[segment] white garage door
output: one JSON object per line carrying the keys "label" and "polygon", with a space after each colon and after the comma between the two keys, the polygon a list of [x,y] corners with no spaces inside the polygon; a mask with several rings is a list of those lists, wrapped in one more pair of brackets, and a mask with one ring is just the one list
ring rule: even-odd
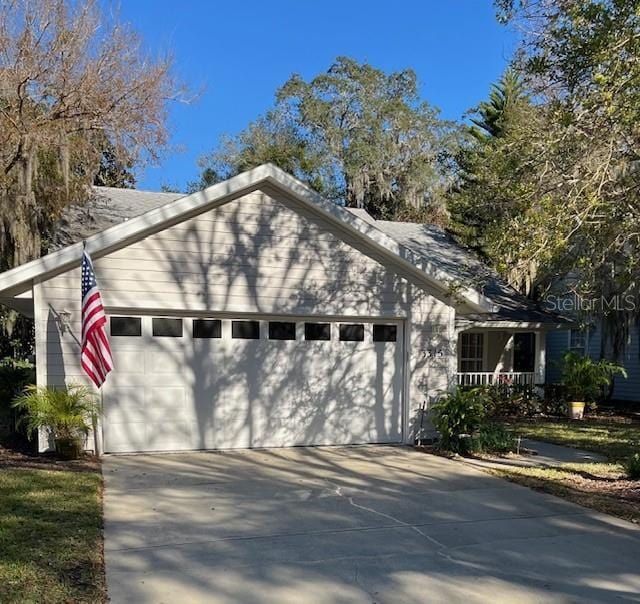
{"label": "white garage door", "polygon": [[103,390],[104,419],[103,424],[105,452],[122,452],[400,442],[402,438],[403,341],[402,322],[307,319],[184,318],[141,316],[110,316],[110,339],[116,366]]}

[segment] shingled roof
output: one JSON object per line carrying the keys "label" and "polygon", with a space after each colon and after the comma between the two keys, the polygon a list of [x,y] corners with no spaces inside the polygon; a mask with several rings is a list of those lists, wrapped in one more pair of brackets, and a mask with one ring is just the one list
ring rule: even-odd
{"label": "shingled roof", "polygon": [[482,322],[503,321],[551,323],[565,322],[565,319],[545,310],[510,286],[492,270],[471,250],[459,244],[445,230],[433,225],[401,222],[381,221],[374,221],[375,226],[392,237],[402,245],[416,252],[426,256],[432,261],[437,263],[441,269],[455,276],[460,282],[468,284],[478,290],[498,307],[497,312],[465,315],[465,319]]}
{"label": "shingled roof", "polygon": [[108,187],[92,187],[91,195],[85,203],[66,207],[61,218],[55,226],[51,243],[50,251],[56,250],[81,241],[94,234],[135,217],[184,196],[179,193],[152,192],[139,190]]}
{"label": "shingled roof", "polygon": [[[544,310],[508,285],[470,250],[460,245],[444,230],[432,225],[376,220],[362,209],[346,208],[354,215],[370,224],[392,238],[398,243],[424,258],[469,287],[474,288],[496,305],[496,312],[465,315],[464,319],[474,322],[495,322],[560,323],[566,320]],[[91,197],[83,204],[70,206],[66,208],[54,231],[52,250],[59,249],[80,241],[96,233],[162,206],[183,196],[179,193],[166,193],[104,187],[93,187]]]}

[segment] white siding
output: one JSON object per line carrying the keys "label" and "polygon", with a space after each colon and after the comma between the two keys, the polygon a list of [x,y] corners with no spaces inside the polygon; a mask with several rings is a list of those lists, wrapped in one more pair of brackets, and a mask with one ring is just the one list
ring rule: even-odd
{"label": "white siding", "polygon": [[[166,229],[129,246],[93,260],[105,304],[109,309],[133,312],[144,309],[158,313],[254,313],[262,315],[310,315],[406,318],[410,375],[408,384],[409,404],[405,406],[406,421],[410,421],[420,403],[447,388],[451,368],[453,308],[404,278],[400,267],[385,266],[364,244],[295,202],[284,197],[273,198],[261,192],[256,192]],[[37,286],[39,294],[35,296],[37,331],[41,335],[38,356],[39,367],[45,367],[47,384],[86,381],[79,366],[78,342],[80,325],[79,272],[78,268],[54,277]],[[52,311],[70,310],[72,316],[72,332],[59,336]],[[42,343],[42,334],[46,334],[46,351]]]}

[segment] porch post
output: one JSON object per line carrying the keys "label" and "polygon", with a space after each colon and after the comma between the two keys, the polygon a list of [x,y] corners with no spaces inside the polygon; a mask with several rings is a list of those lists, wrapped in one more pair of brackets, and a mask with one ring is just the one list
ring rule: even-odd
{"label": "porch post", "polygon": [[495,368],[496,373],[504,372],[508,372],[513,370],[513,360],[514,338],[514,333],[509,333],[501,354],[498,363]]}
{"label": "porch post", "polygon": [[544,385],[546,377],[546,331],[539,331],[535,333],[535,363],[534,367],[535,377],[535,383]]}

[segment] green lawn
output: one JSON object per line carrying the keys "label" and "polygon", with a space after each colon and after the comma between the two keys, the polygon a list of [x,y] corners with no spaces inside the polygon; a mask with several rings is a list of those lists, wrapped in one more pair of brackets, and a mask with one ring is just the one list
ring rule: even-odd
{"label": "green lawn", "polygon": [[605,455],[612,462],[624,462],[632,453],[640,451],[640,425],[597,422],[588,420],[580,421],[567,421],[522,421],[514,424],[515,429],[520,435],[530,438],[582,449]]}
{"label": "green lawn", "polygon": [[103,563],[102,532],[101,474],[97,470],[77,471],[41,469],[13,467],[1,467],[0,472],[0,603],[35,603],[102,602],[106,601]]}
{"label": "green lawn", "polygon": [[509,424],[518,434],[531,438],[599,453],[607,457],[608,461],[604,463],[582,464],[562,464],[554,468],[506,467],[492,472],[514,482],[570,500],[576,503],[638,523],[640,519],[640,482],[627,479],[624,467],[625,460],[633,453],[640,450],[640,426],[636,424],[620,424],[590,421],[560,421],[522,421]]}

